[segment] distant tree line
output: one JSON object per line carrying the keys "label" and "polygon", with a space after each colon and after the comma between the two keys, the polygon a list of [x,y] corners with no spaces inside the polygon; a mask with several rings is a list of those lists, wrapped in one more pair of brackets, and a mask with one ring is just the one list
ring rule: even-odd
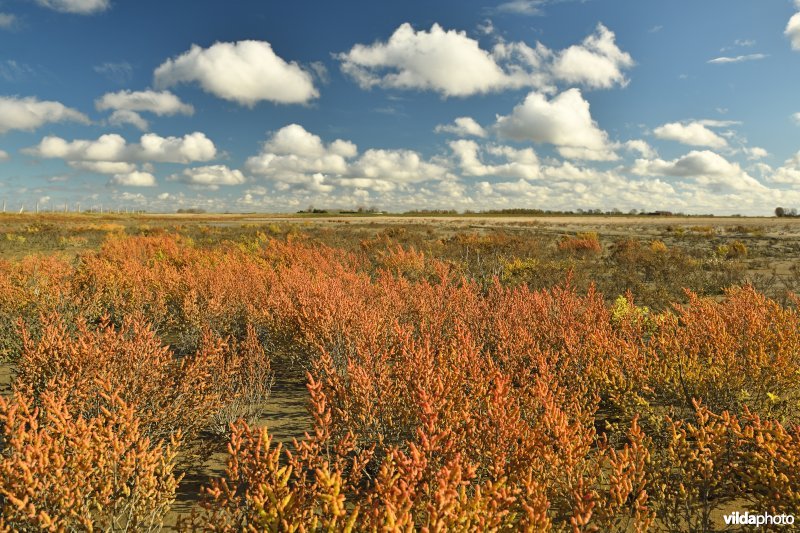
{"label": "distant tree line", "polygon": [[775,215],[780,218],[781,217],[797,217],[798,213],[796,208],[792,208],[776,207],[775,211]]}
{"label": "distant tree line", "polygon": [[[533,208],[507,208],[505,209],[493,209],[478,211],[465,210],[463,214],[496,215],[535,216],[595,216],[599,215],[606,216],[622,216],[626,215],[635,216],[639,215],[650,216],[687,216],[683,213],[674,213],[670,211],[662,210],[651,211],[632,209],[625,213],[615,207],[609,210],[595,209],[557,210],[549,210]],[[440,214],[455,214],[456,210],[446,211],[442,210],[440,211],[412,211],[404,213],[406,214],[431,213]],[[700,215],[703,216],[714,216],[712,215]]]}
{"label": "distant tree line", "polygon": [[416,209],[414,210],[406,211],[402,214],[407,215],[457,215],[458,211],[454,209],[446,210],[448,209]]}
{"label": "distant tree line", "polygon": [[376,207],[357,206],[356,208],[348,210],[346,209],[320,209],[316,208],[311,204],[307,209],[303,210],[297,211],[298,214],[382,214],[383,212],[378,210]]}

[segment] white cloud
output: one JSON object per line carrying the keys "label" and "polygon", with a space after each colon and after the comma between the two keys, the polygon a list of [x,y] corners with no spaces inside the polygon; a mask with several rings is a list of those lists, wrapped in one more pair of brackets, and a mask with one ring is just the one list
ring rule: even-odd
{"label": "white cloud", "polygon": [[755,160],[762,159],[769,156],[769,152],[765,149],[761,147],[754,147],[750,148],[744,148],[744,152],[749,160]]}
{"label": "white cloud", "polygon": [[254,175],[262,176],[274,182],[279,190],[286,191],[290,188],[321,192],[331,192],[338,186],[346,188],[367,189],[382,191],[394,190],[400,185],[445,178],[448,169],[438,164],[424,160],[418,153],[408,150],[392,150],[370,149],[359,157],[356,145],[348,141],[339,139],[325,145],[320,137],[307,131],[300,125],[290,124],[274,133],[264,144],[261,153],[248,159],[246,163],[247,170]]}
{"label": "white cloud", "polygon": [[350,51],[339,55],[344,72],[355,79],[362,88],[370,88],[376,86],[400,89],[436,90],[445,96],[467,96],[478,93],[485,93],[504,88],[508,83],[508,76],[495,62],[490,53],[480,48],[477,41],[468,37],[465,32],[444,29],[436,23],[428,30],[415,31],[409,23],[403,23],[385,43],[377,42],[371,45],[356,44]]}
{"label": "white cloud", "polygon": [[27,154],[43,158],[59,158],[69,161],[139,162],[187,163],[212,160],[216,155],[216,147],[203,133],[195,132],[181,137],[164,137],[154,134],[146,134],[141,137],[139,144],[127,144],[126,140],[118,134],[104,134],[96,140],[81,140],[67,141],[59,137],[47,136],[36,146],[23,150]]}
{"label": "white cloud", "polygon": [[193,106],[181,102],[179,98],[168,91],[154,91],[150,90],[133,92],[126,90],[113,93],[107,93],[95,101],[95,107],[100,111],[106,110],[140,112],[150,112],[160,116],[166,116],[178,114],[191,115],[195,112]]}
{"label": "white cloud", "polygon": [[792,116],[793,121],[797,124],[800,125],[800,112],[796,112],[798,113],[794,113]]}
{"label": "white cloud", "polygon": [[57,11],[61,12],[85,15],[93,14],[107,10],[110,6],[110,0],[36,0],[39,5]]}
{"label": "white cloud", "polygon": [[[796,50],[800,50],[800,13],[795,13],[790,19],[786,26],[784,34],[790,39],[792,49]],[[800,8],[800,3],[796,3],[797,7]]]}
{"label": "white cloud", "polygon": [[615,85],[625,86],[628,82],[621,70],[634,66],[634,62],[631,56],[618,48],[615,42],[615,34],[603,25],[598,23],[595,33],[585,38],[582,44],[571,46],[559,54],[553,66],[553,70],[555,77],[571,84],[582,84],[591,88],[609,88]]}
{"label": "white cloud", "polygon": [[322,157],[326,155],[334,155],[346,158],[353,157],[357,154],[357,146],[351,142],[338,139],[331,143],[326,147],[319,136],[312,134],[297,124],[290,124],[277,131],[265,144],[265,151],[281,155],[296,155],[308,157]]}
{"label": "white cloud", "polygon": [[630,140],[625,143],[624,146],[628,150],[637,152],[644,158],[653,158],[657,156],[656,150],[649,145],[646,141],[639,139],[634,140]]}
{"label": "white cloud", "polygon": [[275,132],[264,145],[260,154],[247,159],[246,167],[251,173],[268,177],[286,183],[305,183],[312,174],[344,174],[348,167],[347,159],[357,155],[357,146],[347,141],[337,140],[327,145],[317,136],[307,131],[300,125],[290,124]]}
{"label": "white cloud", "polygon": [[[335,180],[335,184],[341,187],[362,190],[369,190],[382,193],[393,191],[397,189],[397,184],[390,181],[381,179],[360,177],[352,178],[343,177]],[[329,190],[333,190],[336,188],[332,185],[328,185]]]}
{"label": "white cloud", "polygon": [[220,98],[251,107],[260,101],[270,101],[278,103],[304,103],[319,96],[311,74],[304,70],[295,62],[288,63],[275,54],[269,42],[247,40],[233,43],[217,43],[206,49],[193,45],[190,50],[173,59],[169,59],[157,68],[154,74],[155,83],[160,89],[183,83],[197,82],[206,91]]}
{"label": "white cloud", "polygon": [[216,157],[216,148],[213,142],[200,132],[195,132],[181,137],[162,137],[156,134],[146,134],[141,137],[139,158],[147,161],[158,162],[188,163],[196,161],[207,161]]}
{"label": "white cloud", "polygon": [[46,123],[72,121],[89,124],[90,122],[87,116],[74,109],[65,106],[59,102],[51,101],[41,101],[32,97],[23,98],[13,97],[0,97],[0,134],[13,130],[22,130],[31,131]]}
{"label": "white cloud", "polygon": [[800,151],[791,158],[786,160],[782,166],[772,172],[767,172],[767,178],[770,182],[779,184],[800,185]]}
{"label": "white cloud", "polygon": [[151,187],[156,186],[156,179],[151,173],[139,171],[134,171],[127,173],[114,175],[109,181],[109,185],[125,186],[130,187]]}
{"label": "white cloud", "polygon": [[10,155],[5,151],[4,150],[0,150],[0,162],[5,162],[9,160],[10,159]]}
{"label": "white cloud", "polygon": [[745,172],[738,163],[732,163],[716,153],[708,150],[693,151],[686,155],[672,161],[640,159],[636,160],[631,172],[641,176],[668,176],[689,178],[700,185],[714,189],[725,188],[743,191],[764,189],[764,186]]}
{"label": "white cloud", "polygon": [[127,162],[115,161],[70,161],[69,165],[74,168],[100,174],[111,175],[124,174],[128,174],[137,170],[136,165]]}
{"label": "white cloud", "polygon": [[113,112],[109,119],[109,123],[116,126],[121,126],[126,124],[130,124],[143,131],[147,131],[149,128],[149,124],[138,112],[127,110],[118,110]]}
{"label": "white cloud", "polygon": [[747,61],[751,61],[764,59],[770,56],[766,55],[768,54],[757,53],[755,54],[751,54],[735,56],[733,57],[723,56],[711,59],[706,63],[713,64],[718,64],[737,63]]}
{"label": "white cloud", "polygon": [[[697,121],[688,123],[668,123],[654,129],[653,133],[658,139],[676,141],[685,145],[698,146],[704,146],[717,149],[725,148],[729,145],[726,140],[709,129],[706,126],[703,122]],[[714,126],[718,125],[717,123],[711,124],[706,120],[706,124]]]}
{"label": "white cloud", "polygon": [[450,133],[462,137],[470,136],[483,137],[487,135],[486,131],[471,117],[459,117],[455,119],[453,124],[441,125],[437,125],[434,131],[437,133]]}
{"label": "white cloud", "polygon": [[15,15],[11,14],[4,13],[0,13],[0,28],[7,29],[12,28],[16,23],[17,19]]}
{"label": "white cloud", "polygon": [[37,146],[23,150],[26,154],[44,158],[60,158],[68,160],[113,161],[123,161],[128,157],[126,153],[126,142],[124,138],[116,134],[101,135],[96,141],[83,140],[67,141],[62,138],[54,136],[46,136]]}
{"label": "white cloud", "polygon": [[246,178],[240,170],[231,169],[224,165],[212,165],[185,169],[179,174],[174,174],[167,178],[169,181],[178,181],[192,185],[212,189],[216,189],[220,186],[238,185],[246,182]]}
{"label": "white cloud", "polygon": [[[511,147],[491,145],[482,149],[475,141],[461,139],[448,143],[456,158],[462,175],[481,177],[485,176],[530,179],[537,179],[540,175],[539,159],[532,148],[516,149]],[[500,160],[493,164],[487,164],[482,160],[482,156],[486,156]]]}
{"label": "white cloud", "polygon": [[606,132],[600,129],[591,117],[589,103],[583,99],[580,90],[572,88],[565,91],[548,101],[546,96],[540,93],[532,92],[525,98],[524,102],[516,106],[510,115],[498,117],[495,128],[501,136],[519,141],[529,141],[554,144],[563,157],[596,160],[614,160],[618,158],[609,145]]}
{"label": "white cloud", "polygon": [[395,150],[369,149],[351,166],[347,173],[350,176],[384,180],[399,183],[411,183],[434,179],[442,179],[448,171],[442,166],[424,161],[418,153],[410,150]]}
{"label": "white cloud", "polygon": [[337,55],[343,72],[351,77],[363,88],[379,87],[408,90],[430,90],[448,97],[462,97],[524,87],[552,90],[555,81],[584,85],[591,88],[605,88],[628,83],[621,70],[633,66],[631,56],[616,46],[614,33],[601,24],[580,44],[557,53],[538,43],[533,48],[522,42],[509,42],[499,39],[491,51],[482,49],[477,40],[470,38],[464,31],[446,30],[436,23],[428,30],[417,31],[408,23],[404,23],[384,42],[376,42],[370,45],[357,44],[348,52]]}

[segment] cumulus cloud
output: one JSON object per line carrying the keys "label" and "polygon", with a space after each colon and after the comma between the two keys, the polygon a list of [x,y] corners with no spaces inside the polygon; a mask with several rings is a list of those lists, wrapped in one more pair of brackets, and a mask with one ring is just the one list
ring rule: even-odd
{"label": "cumulus cloud", "polygon": [[269,42],[248,40],[231,43],[217,43],[206,49],[193,45],[189,51],[165,62],[155,70],[154,76],[156,87],[167,88],[183,83],[198,83],[203,90],[223,99],[251,107],[260,101],[268,101],[287,104],[307,102],[319,96],[311,74],[303,69],[295,62],[287,62],[276,54]]}
{"label": "cumulus cloud", "polygon": [[69,165],[74,168],[100,174],[112,175],[123,174],[128,174],[137,170],[137,166],[131,163],[118,161],[68,161]]}
{"label": "cumulus cloud", "polygon": [[149,124],[147,120],[143,118],[140,114],[134,111],[126,110],[118,110],[113,112],[109,119],[109,123],[116,126],[121,126],[127,124],[129,124],[143,131],[147,131],[149,128]]}
{"label": "cumulus cloud", "polygon": [[141,137],[139,158],[147,161],[162,162],[189,163],[195,161],[207,161],[216,157],[216,148],[213,142],[200,132],[195,132],[181,137],[162,137],[156,134],[146,134]]}
{"label": "cumulus cloud", "polygon": [[765,149],[761,147],[752,147],[743,149],[749,160],[756,160],[765,158],[769,156],[769,152]]}
{"label": "cumulus cloud", "polygon": [[766,173],[768,181],[778,184],[800,185],[800,151],[791,158],[786,160],[782,166],[771,172]]}
{"label": "cumulus cloud", "polygon": [[446,30],[436,23],[428,30],[416,31],[410,24],[404,23],[384,42],[376,42],[370,45],[357,44],[348,52],[338,55],[342,70],[364,88],[378,87],[408,90],[430,90],[448,97],[462,97],[521,87],[552,88],[552,83],[559,81],[595,88],[604,88],[628,83],[621,70],[633,66],[631,56],[617,47],[614,34],[602,24],[580,44],[556,53],[539,43],[533,48],[522,42],[507,42],[500,40],[491,51],[481,48],[477,40],[470,38],[464,31]]}
{"label": "cumulus cloud", "polygon": [[111,161],[120,161],[127,157],[126,152],[126,142],[124,138],[116,134],[108,134],[100,136],[96,141],[82,140],[69,141],[56,136],[46,136],[37,146],[25,149],[22,152],[38,157],[47,158],[60,158],[70,160]]}
{"label": "cumulus cloud", "polygon": [[418,153],[410,150],[397,150],[369,149],[348,170],[347,175],[354,177],[362,177],[372,179],[379,179],[396,183],[411,183],[428,180],[443,178],[447,172],[444,166],[424,161]]}
{"label": "cumulus cloud", "polygon": [[207,188],[214,190],[222,186],[238,185],[246,182],[246,178],[240,170],[231,169],[224,165],[213,165],[184,169],[181,173],[171,175],[167,179],[171,181],[178,181],[195,186]]}
{"label": "cumulus cloud", "polygon": [[20,130],[31,131],[47,123],[71,121],[89,124],[90,122],[87,116],[74,109],[65,106],[59,102],[51,101],[41,101],[32,97],[23,98],[13,97],[0,97],[0,134],[13,130]]}
{"label": "cumulus cloud", "polygon": [[154,134],[144,134],[138,144],[128,144],[124,138],[117,134],[104,134],[96,140],[80,140],[68,141],[59,137],[47,136],[36,146],[23,150],[27,154],[43,158],[58,158],[71,161],[138,162],[188,163],[200,161],[207,161],[216,157],[216,148],[212,141],[199,131],[180,137],[164,137]]}
{"label": "cumulus cloud", "polygon": [[178,114],[191,115],[195,112],[193,106],[184,103],[176,96],[168,91],[134,91],[125,90],[113,93],[107,93],[95,101],[96,110],[103,111],[109,110],[116,111],[149,112],[161,116],[166,116]]}
{"label": "cumulus cloud", "polygon": [[114,175],[109,181],[109,185],[132,187],[152,187],[156,186],[156,179],[150,172],[134,171],[127,173]]}
{"label": "cumulus cloud", "polygon": [[[792,16],[786,26],[784,34],[789,38],[792,49],[800,51],[800,11]],[[800,3],[798,3],[796,7],[800,8]]]}
{"label": "cumulus cloud", "polygon": [[488,134],[486,132],[472,117],[457,117],[452,124],[442,125],[437,125],[434,131],[437,133],[448,133],[463,137],[469,136],[484,137]]}
{"label": "cumulus cloud", "polygon": [[794,113],[792,116],[793,121],[797,124],[800,125],[800,112],[796,112],[798,113]]}
{"label": "cumulus cloud", "polygon": [[326,145],[320,137],[309,132],[299,125],[290,124],[274,133],[264,144],[261,153],[248,159],[246,165],[248,172],[274,181],[279,190],[293,188],[319,192],[329,192],[339,187],[385,191],[393,190],[401,185],[446,177],[447,170],[444,166],[424,160],[418,153],[408,150],[392,150],[370,149],[359,157],[356,145],[340,138]]}
{"label": "cumulus cloud", "polygon": [[322,157],[328,155],[333,155],[345,158],[354,157],[357,153],[356,145],[348,141],[338,139],[325,146],[319,136],[312,134],[297,124],[290,124],[277,131],[265,144],[265,151],[283,155],[297,155],[307,157]]}
{"label": "cumulus cloud", "polygon": [[10,158],[9,154],[5,151],[4,150],[0,150],[0,162],[5,162],[9,160]]}
{"label": "cumulus cloud", "polygon": [[545,95],[535,92],[530,93],[523,102],[515,107],[510,115],[498,117],[495,127],[498,133],[503,137],[519,141],[530,141],[555,145],[562,156],[570,158],[596,160],[614,160],[618,158],[609,144],[607,133],[600,129],[591,116],[589,103],[583,98],[580,90],[573,88],[559,94],[549,101]]}
{"label": "cumulus cloud", "polygon": [[[481,177],[485,176],[530,179],[537,179],[540,175],[539,160],[535,152],[530,148],[521,149],[505,146],[492,145],[481,148],[476,141],[461,139],[448,143],[456,158],[459,169],[463,175]],[[483,160],[486,156],[495,160],[489,164]]]}
{"label": "cumulus cloud", "polygon": [[150,90],[133,92],[126,90],[113,93],[107,93],[95,101],[95,106],[99,111],[114,110],[109,119],[110,124],[120,126],[127,124],[132,125],[143,131],[147,131],[150,123],[139,113],[147,112],[162,116],[169,116],[178,114],[191,115],[195,112],[193,106],[184,103],[176,96],[168,91],[154,91]]}
{"label": "cumulus cloud", "polygon": [[672,161],[640,159],[636,160],[631,170],[634,174],[644,176],[667,176],[689,178],[698,184],[714,189],[727,188],[741,191],[754,190],[762,190],[766,188],[745,172],[738,163],[732,163],[717,153],[707,150],[692,152]]}
{"label": "cumulus cloud", "polygon": [[507,75],[486,50],[481,49],[477,41],[468,37],[465,32],[444,29],[436,23],[428,30],[415,31],[409,23],[403,23],[385,43],[377,42],[371,45],[356,44],[350,51],[339,55],[343,71],[354,79],[363,89],[378,86],[401,89],[433,90],[448,96],[466,96],[478,93],[485,93],[504,88],[508,83]]}
{"label": "cumulus cloud", "polygon": [[[601,208],[620,208],[627,209],[653,205],[653,199],[657,198],[658,206],[664,206],[666,201],[673,205],[684,200],[672,185],[658,178],[632,179],[620,173],[620,169],[602,171],[595,168],[581,166],[569,161],[541,166],[539,179],[533,180],[521,178],[507,181],[483,181],[475,184],[474,191],[478,197],[477,202],[483,205],[489,203],[497,207],[537,206],[550,209]],[[699,190],[696,186],[694,193]]]}
{"label": "cumulus cloud", "polygon": [[581,84],[591,88],[608,88],[618,85],[625,86],[628,82],[623,73],[623,69],[632,67],[634,62],[631,56],[617,47],[615,40],[615,34],[603,25],[598,23],[595,33],[585,38],[581,44],[571,46],[559,54],[553,67],[554,75],[559,79],[572,84]]}
{"label": "cumulus cloud", "polygon": [[75,14],[88,15],[101,12],[107,10],[110,6],[110,0],[36,0],[39,5],[56,11]]}
{"label": "cumulus cloud", "polygon": [[310,174],[344,174],[348,167],[347,159],[354,157],[357,153],[357,147],[352,143],[339,139],[327,145],[323,143],[320,137],[309,132],[297,124],[290,124],[275,132],[264,145],[260,154],[247,159],[246,168],[253,174],[266,176],[285,183],[306,183]]}
{"label": "cumulus cloud", "polygon": [[737,63],[747,61],[751,61],[764,59],[768,57],[768,54],[759,53],[751,54],[735,56],[733,57],[723,56],[711,59],[706,63],[713,64],[720,64]]}
{"label": "cumulus cloud", "polygon": [[725,148],[729,145],[724,138],[709,129],[705,125],[715,126],[719,124],[715,122],[711,123],[708,121],[696,121],[688,123],[668,123],[658,127],[653,130],[654,135],[659,139],[676,141],[683,144],[693,146],[703,146],[718,149]]}
{"label": "cumulus cloud", "polygon": [[641,157],[646,158],[653,158],[657,156],[656,150],[649,145],[646,141],[639,139],[630,140],[623,144],[625,148],[630,151],[634,151],[639,153]]}

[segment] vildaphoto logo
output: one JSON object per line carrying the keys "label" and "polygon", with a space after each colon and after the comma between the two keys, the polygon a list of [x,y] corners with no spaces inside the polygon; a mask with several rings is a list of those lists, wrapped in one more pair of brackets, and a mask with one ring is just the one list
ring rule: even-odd
{"label": "vildaphoto logo", "polygon": [[747,512],[741,513],[737,511],[723,516],[726,525],[754,525],[757,527],[768,525],[793,525],[795,520],[793,515],[788,514],[772,515],[768,513],[762,513],[758,514]]}

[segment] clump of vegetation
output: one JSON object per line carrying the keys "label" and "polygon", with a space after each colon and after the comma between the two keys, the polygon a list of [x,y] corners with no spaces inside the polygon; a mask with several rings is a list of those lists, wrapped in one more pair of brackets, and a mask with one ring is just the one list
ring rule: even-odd
{"label": "clump of vegetation", "polygon": [[558,244],[558,249],[563,252],[574,254],[598,254],[602,253],[602,247],[599,240],[599,236],[594,232],[579,233],[574,237],[564,237]]}
{"label": "clump of vegetation", "polygon": [[[537,237],[513,227],[431,235],[414,227],[363,227],[346,232],[254,227],[198,229],[183,226],[110,233],[101,247],[73,257],[33,256],[0,265],[0,347],[13,370],[10,395],[0,401],[0,527],[11,529],[159,529],[190,473],[195,478],[212,451],[228,448],[227,468],[222,475],[206,478],[200,507],[182,517],[178,528],[213,530],[360,530],[409,529],[662,531],[720,529],[716,516],[735,501],[773,512],[798,513],[800,489],[800,317],[795,305],[784,305],[748,285],[730,283],[749,256],[746,244],[720,236],[694,250],[673,239],[621,238],[603,248],[597,233]],[[299,380],[306,385],[297,400],[308,403],[308,434],[289,444],[278,443],[263,412],[272,401],[273,384],[282,392]]]}

